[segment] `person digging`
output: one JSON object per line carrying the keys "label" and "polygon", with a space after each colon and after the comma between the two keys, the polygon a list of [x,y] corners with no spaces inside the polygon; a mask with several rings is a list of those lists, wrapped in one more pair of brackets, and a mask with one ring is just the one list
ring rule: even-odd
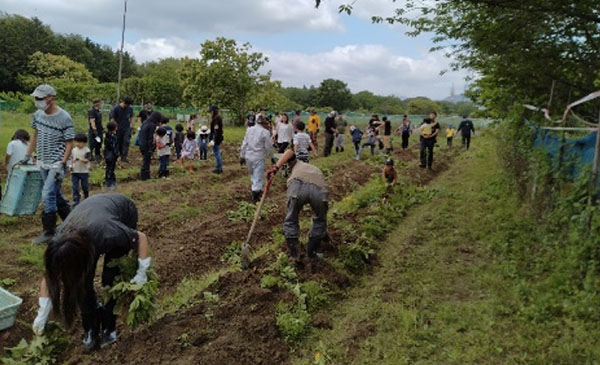
{"label": "person digging", "polygon": [[282,155],[273,168],[267,172],[267,179],[271,180],[284,165],[288,164],[290,175],[287,181],[287,210],[283,226],[283,230],[290,256],[296,263],[300,263],[300,258],[298,253],[299,235],[299,213],[305,205],[309,204],[313,210],[314,216],[309,234],[309,238],[307,246],[307,254],[311,264],[316,263],[318,251],[322,240],[327,240],[327,223],[328,197],[327,184],[321,170],[315,166],[298,160],[293,150],[288,150]]}
{"label": "person digging", "polygon": [[39,335],[43,333],[51,311],[63,318],[67,326],[73,325],[78,309],[81,313],[84,335],[83,346],[87,352],[109,345],[117,340],[116,317],[113,312],[116,301],[112,298],[102,305],[98,300],[94,288],[94,279],[99,258],[104,255],[102,278],[102,287],[112,287],[115,279],[120,273],[119,268],[109,265],[111,261],[127,255],[133,250],[137,251],[138,261],[137,273],[130,283],[141,285],[147,282],[147,272],[151,261],[147,236],[143,232],[137,231],[138,213],[135,203],[121,194],[96,194],[77,205],[62,225],[57,229],[57,233],[48,246],[44,254],[45,274],[40,285],[39,308],[32,327],[35,334]]}

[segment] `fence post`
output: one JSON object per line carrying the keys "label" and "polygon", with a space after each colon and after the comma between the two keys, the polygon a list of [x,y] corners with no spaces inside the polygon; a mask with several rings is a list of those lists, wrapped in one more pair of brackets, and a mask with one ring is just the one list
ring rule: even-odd
{"label": "fence post", "polygon": [[[595,151],[592,172],[592,178],[590,182],[589,187],[588,206],[595,206],[597,198],[597,188],[598,172],[600,156],[600,129],[596,131],[597,135],[596,138]],[[588,215],[587,227],[588,233],[591,228],[592,215],[591,211],[589,217]],[[600,127],[600,115],[599,113],[598,126]]]}

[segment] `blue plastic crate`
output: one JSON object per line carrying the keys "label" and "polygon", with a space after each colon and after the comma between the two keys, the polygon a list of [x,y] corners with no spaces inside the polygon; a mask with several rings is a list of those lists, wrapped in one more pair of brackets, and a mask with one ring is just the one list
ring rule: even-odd
{"label": "blue plastic crate", "polygon": [[43,182],[39,167],[32,165],[15,165],[10,171],[0,204],[0,213],[12,216],[19,215],[32,215],[36,213],[41,197]]}
{"label": "blue plastic crate", "polygon": [[22,299],[14,295],[2,288],[0,288],[0,331],[8,328],[13,326],[15,322],[18,308],[22,303]]}

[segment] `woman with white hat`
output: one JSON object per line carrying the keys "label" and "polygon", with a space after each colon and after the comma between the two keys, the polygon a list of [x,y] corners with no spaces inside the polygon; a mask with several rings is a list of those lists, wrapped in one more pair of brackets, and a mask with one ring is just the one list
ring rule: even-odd
{"label": "woman with white hat", "polygon": [[199,148],[200,154],[200,160],[207,160],[207,156],[209,139],[210,132],[207,126],[206,125],[202,125],[198,131],[197,134],[197,144]]}

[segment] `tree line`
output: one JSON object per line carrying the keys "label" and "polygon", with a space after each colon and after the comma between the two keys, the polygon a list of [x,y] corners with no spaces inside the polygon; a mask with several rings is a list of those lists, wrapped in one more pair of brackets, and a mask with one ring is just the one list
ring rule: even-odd
{"label": "tree line", "polygon": [[[263,71],[269,60],[262,53],[253,52],[251,44],[237,44],[233,39],[217,38],[202,43],[199,58],[170,58],[139,64],[127,51],[123,55],[123,78],[120,95],[130,95],[137,105],[149,101],[161,106],[178,106],[202,108],[214,103],[230,111],[235,120],[242,122],[250,108],[265,107],[272,111],[304,110],[315,107],[321,111],[337,110],[341,111],[376,112],[384,114],[426,114],[433,110],[448,114],[468,114],[477,110],[476,106],[469,102],[452,103],[420,97],[403,100],[396,96],[381,96],[365,90],[353,94],[344,81],[333,79],[323,80],[318,86],[300,87],[283,87],[280,81],[273,80],[270,72]],[[0,98],[20,100],[25,103],[30,103],[28,95],[35,86],[44,82],[53,84],[59,93],[61,100],[74,103],[87,102],[94,98],[100,98],[106,102],[115,103],[119,58],[119,52],[78,35],[56,34],[38,19],[4,14],[0,18],[0,72]]]}

